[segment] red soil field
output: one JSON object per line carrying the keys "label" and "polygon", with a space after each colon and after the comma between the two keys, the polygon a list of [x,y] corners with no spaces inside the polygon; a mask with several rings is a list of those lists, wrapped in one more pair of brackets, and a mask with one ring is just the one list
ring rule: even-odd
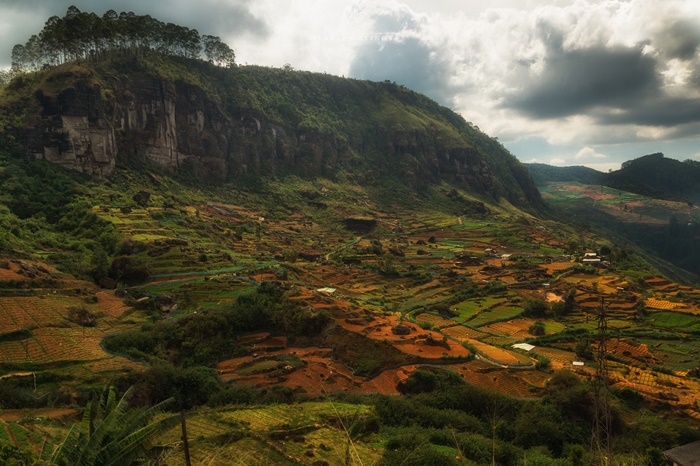
{"label": "red soil field", "polygon": [[516,318],[509,321],[494,323],[481,327],[483,330],[501,335],[504,335],[519,339],[523,339],[534,336],[527,330],[538,320],[527,318]]}
{"label": "red soil field", "polygon": [[519,366],[530,367],[534,365],[530,359],[516,352],[500,348],[475,340],[468,341],[478,350],[479,355],[497,364],[507,366]]}
{"label": "red soil field", "polygon": [[100,291],[94,294],[97,298],[100,308],[108,315],[112,317],[120,317],[127,311],[132,308],[126,305],[125,305],[122,299],[115,297],[113,293],[109,293],[104,291]]}
{"label": "red soil field", "polygon": [[446,366],[460,373],[468,383],[490,390],[492,390],[518,397],[535,397],[529,388],[533,387],[542,387],[548,375],[537,371],[521,371],[501,369],[494,366],[483,361],[474,360],[467,363]]}

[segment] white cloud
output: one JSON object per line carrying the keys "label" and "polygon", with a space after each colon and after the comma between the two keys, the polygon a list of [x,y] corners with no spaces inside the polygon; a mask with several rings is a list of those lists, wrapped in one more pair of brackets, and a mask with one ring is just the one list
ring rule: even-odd
{"label": "white cloud", "polygon": [[606,155],[598,152],[594,149],[588,146],[586,146],[579,151],[575,156],[576,159],[587,159],[602,158],[606,158]]}
{"label": "white cloud", "polygon": [[566,162],[566,160],[561,158],[551,158],[549,162],[550,165],[561,166],[563,166]]}

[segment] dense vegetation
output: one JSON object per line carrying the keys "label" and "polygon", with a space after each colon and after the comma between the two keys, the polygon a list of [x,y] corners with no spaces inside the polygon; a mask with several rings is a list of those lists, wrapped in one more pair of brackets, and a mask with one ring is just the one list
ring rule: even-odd
{"label": "dense vegetation", "polygon": [[578,182],[585,184],[601,185],[625,191],[657,198],[683,201],[695,203],[700,203],[700,162],[688,159],[682,162],[665,157],[660,153],[655,153],[624,162],[621,169],[607,173],[600,172],[590,168],[577,166],[567,167],[556,167],[543,164],[525,164],[529,172],[535,182],[540,185],[550,182]]}
{"label": "dense vegetation", "polygon": [[[382,428],[388,437],[383,465],[405,464],[459,464],[454,455],[482,464],[518,465],[525,464],[559,465],[581,465],[589,463],[588,455],[591,427],[594,418],[592,389],[588,382],[583,382],[574,374],[565,370],[555,373],[548,383],[540,400],[523,400],[484,390],[465,384],[460,377],[447,371],[427,368],[416,371],[403,385],[404,397],[379,397],[375,404]],[[619,463],[661,465],[659,451],[667,440],[683,443],[693,441],[698,434],[681,423],[673,420],[662,421],[648,411],[630,389],[616,394],[613,412],[613,425],[615,440],[614,456]]]}
{"label": "dense vegetation", "polygon": [[221,360],[237,355],[240,350],[236,340],[241,333],[264,329],[283,332],[292,336],[297,335],[313,336],[318,333],[329,320],[327,314],[313,312],[287,299],[279,284],[272,282],[264,282],[253,292],[242,295],[232,303],[207,312],[192,314],[180,319],[144,325],[141,329],[110,336],[105,339],[105,345],[107,349],[134,357],[151,361],[160,360],[183,366],[209,366]]}
{"label": "dense vegetation", "polygon": [[118,250],[118,233],[112,225],[102,220],[92,211],[88,193],[81,184],[88,180],[72,175],[46,162],[41,161],[17,159],[6,155],[0,150],[0,249],[1,254],[25,254],[42,250],[47,258],[75,276],[98,281],[108,274],[109,258]]}
{"label": "dense vegetation", "polygon": [[100,61],[116,54],[125,55],[141,54],[147,51],[155,51],[167,55],[199,58],[202,52],[210,63],[229,67],[235,65],[235,53],[216,36],[200,35],[197,30],[170,23],[164,23],[148,15],[137,15],[132,12],[122,12],[118,14],[113,10],[109,10],[101,17],[93,13],[82,12],[74,6],[70,6],[63,18],[56,16],[49,18],[39,35],[32,35],[24,45],[20,44],[15,45],[12,51],[12,72],[17,73],[28,70],[34,70],[76,60]]}

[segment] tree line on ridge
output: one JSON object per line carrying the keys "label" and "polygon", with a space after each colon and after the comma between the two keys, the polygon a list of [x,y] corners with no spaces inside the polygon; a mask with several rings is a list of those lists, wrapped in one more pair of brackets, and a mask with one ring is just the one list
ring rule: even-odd
{"label": "tree line on ridge", "polygon": [[31,36],[25,44],[16,44],[12,50],[12,69],[14,73],[36,70],[46,66],[53,66],[76,60],[101,61],[116,53],[137,55],[147,51],[154,51],[167,55],[191,58],[203,58],[212,63],[222,67],[231,67],[235,65],[235,52],[217,36],[209,35],[200,35],[197,30],[171,23],[165,23],[148,15],[137,15],[132,12],[116,12],[110,9],[101,17],[94,13],[81,12],[76,6],[70,6],[63,18],[54,15],[48,19],[40,33]]}

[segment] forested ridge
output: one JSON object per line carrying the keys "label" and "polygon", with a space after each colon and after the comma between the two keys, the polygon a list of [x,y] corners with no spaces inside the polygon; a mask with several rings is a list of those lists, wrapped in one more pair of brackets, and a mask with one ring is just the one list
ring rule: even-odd
{"label": "forested ridge", "polygon": [[41,32],[30,37],[25,44],[16,44],[12,50],[12,71],[16,73],[40,69],[44,66],[52,66],[75,60],[101,61],[113,54],[137,54],[147,51],[155,51],[167,55],[194,58],[204,57],[207,61],[221,66],[230,67],[235,65],[235,52],[217,36],[200,34],[197,30],[171,23],[166,23],[147,15],[138,15],[132,12],[122,12],[118,14],[115,10],[109,10],[101,16],[94,13],[82,12],[75,6],[71,6],[64,17],[52,16],[46,22]]}

